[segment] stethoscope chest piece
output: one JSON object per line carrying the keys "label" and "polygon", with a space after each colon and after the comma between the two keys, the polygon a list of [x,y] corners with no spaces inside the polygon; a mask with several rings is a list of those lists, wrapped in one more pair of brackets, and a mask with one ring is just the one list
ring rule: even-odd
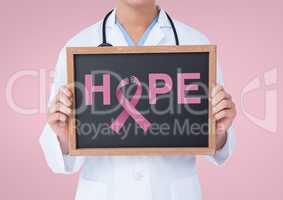
{"label": "stethoscope chest piece", "polygon": [[108,43],[102,43],[97,47],[109,47],[114,46]]}

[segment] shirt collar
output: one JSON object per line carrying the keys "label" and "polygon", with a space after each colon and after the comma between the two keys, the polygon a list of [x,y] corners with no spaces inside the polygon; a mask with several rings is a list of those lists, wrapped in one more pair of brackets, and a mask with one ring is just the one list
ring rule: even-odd
{"label": "shirt collar", "polygon": [[[170,28],[171,26],[171,25],[167,17],[166,12],[162,9],[161,8],[159,14],[157,24],[160,28],[165,28],[163,27]],[[116,26],[116,8],[115,8],[109,17],[106,24],[106,27],[111,28],[115,26]]]}

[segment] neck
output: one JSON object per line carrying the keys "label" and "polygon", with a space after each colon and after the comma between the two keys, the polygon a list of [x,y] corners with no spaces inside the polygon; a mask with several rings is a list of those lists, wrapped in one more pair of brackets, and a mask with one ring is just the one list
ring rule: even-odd
{"label": "neck", "polygon": [[134,41],[137,42],[143,34],[147,28],[150,23],[157,14],[158,11],[156,6],[153,0],[153,4],[149,4],[141,6],[132,6],[127,4],[122,1],[118,1],[116,12],[116,17],[119,22],[126,30]]}

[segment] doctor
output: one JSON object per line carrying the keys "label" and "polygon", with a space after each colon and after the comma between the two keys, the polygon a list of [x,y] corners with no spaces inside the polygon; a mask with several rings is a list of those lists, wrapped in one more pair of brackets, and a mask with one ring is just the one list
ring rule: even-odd
{"label": "doctor", "polygon": [[[121,46],[134,45],[192,45],[209,44],[208,40],[203,34],[192,28],[170,18],[164,10],[158,8],[154,0],[117,0],[116,8],[101,21],[83,30],[71,39],[61,50],[56,67],[56,72],[49,105],[48,121],[40,138],[40,143],[49,167],[55,173],[71,174],[80,170],[80,176],[76,196],[77,200],[193,200],[201,199],[201,192],[197,173],[195,156],[72,156],[68,156],[67,139],[67,121],[71,112],[72,100],[72,94],[66,85],[66,47],[81,47],[105,45]],[[234,134],[231,128],[232,122],[236,114],[235,107],[230,95],[224,90],[221,74],[221,70],[218,66],[217,73],[217,83],[211,95],[214,116],[217,122],[217,150],[215,155],[203,157],[216,164],[220,165],[231,156],[235,141]]]}

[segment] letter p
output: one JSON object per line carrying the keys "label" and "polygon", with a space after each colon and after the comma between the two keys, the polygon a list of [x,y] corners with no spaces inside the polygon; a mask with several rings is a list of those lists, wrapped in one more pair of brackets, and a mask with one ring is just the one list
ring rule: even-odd
{"label": "letter p", "polygon": [[[165,74],[157,73],[150,73],[149,76],[149,103],[152,104],[156,104],[156,98],[157,94],[164,94],[169,92],[172,88],[172,80],[169,75]],[[163,80],[165,84],[163,87],[157,87],[157,80]]]}

